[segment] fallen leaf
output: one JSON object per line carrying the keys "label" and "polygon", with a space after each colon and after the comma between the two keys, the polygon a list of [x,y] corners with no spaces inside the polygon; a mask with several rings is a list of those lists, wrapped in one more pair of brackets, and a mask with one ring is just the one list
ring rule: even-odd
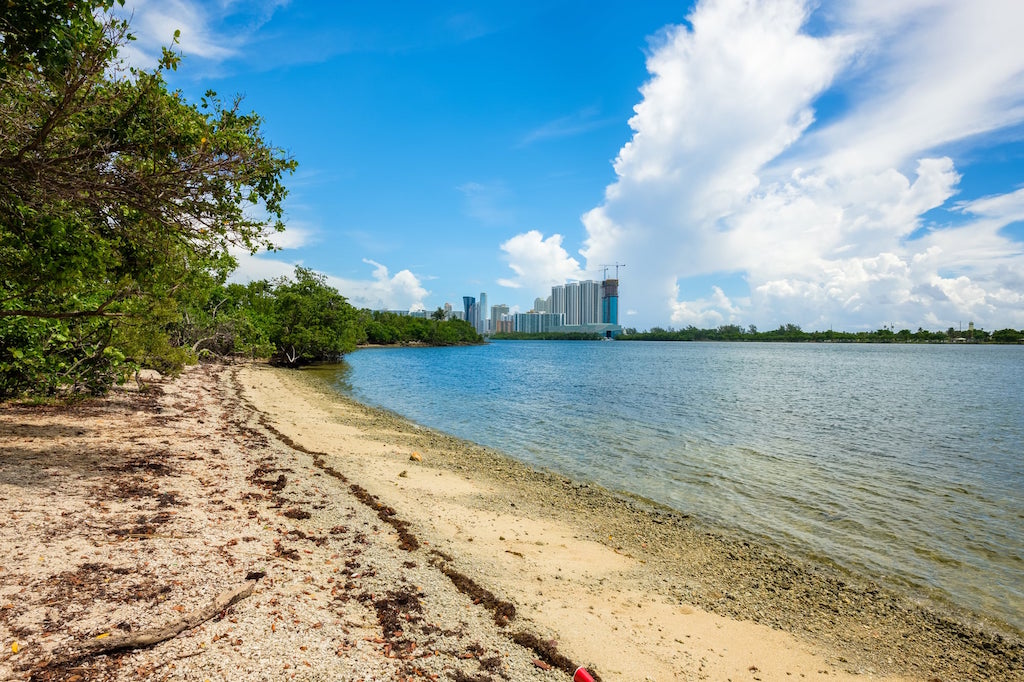
{"label": "fallen leaf", "polygon": [[546,671],[551,669],[551,665],[539,659],[534,659],[532,662],[535,666],[542,670]]}
{"label": "fallen leaf", "polygon": [[103,633],[97,636],[96,635],[96,639],[102,639],[110,636],[110,633]]}
{"label": "fallen leaf", "polygon": [[11,646],[12,653],[17,654],[19,650],[19,646],[17,642],[13,642]]}

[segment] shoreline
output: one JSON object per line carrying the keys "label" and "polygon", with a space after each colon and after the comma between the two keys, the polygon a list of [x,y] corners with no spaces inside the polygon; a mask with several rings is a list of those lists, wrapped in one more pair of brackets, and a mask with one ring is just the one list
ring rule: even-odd
{"label": "shoreline", "polygon": [[[722,507],[709,508],[706,500],[718,498],[713,492],[710,497],[701,492],[702,499],[687,503],[694,508],[689,510],[685,505],[671,507],[673,497],[657,487],[647,488],[655,496],[661,494],[664,501],[649,498],[626,488],[643,489],[636,481],[618,481],[607,473],[629,471],[628,467],[618,462],[613,468],[605,465],[604,461],[595,461],[592,467],[574,466],[586,456],[570,442],[562,443],[557,436],[543,442],[552,444],[549,450],[537,449],[537,441],[527,436],[523,447],[516,439],[518,435],[507,428],[495,430],[469,428],[459,420],[459,414],[454,417],[458,426],[454,431],[468,444],[490,449],[499,457],[506,457],[521,463],[527,468],[551,474],[553,478],[570,478],[609,488],[613,495],[620,495],[656,510],[682,515],[711,532],[733,539],[742,539],[807,565],[818,566],[834,572],[841,579],[856,582],[871,582],[903,598],[950,619],[969,623],[970,627],[1018,637],[1024,636],[1024,625],[1012,607],[1013,601],[1000,601],[998,592],[984,590],[1008,578],[1012,586],[1013,574],[989,572],[984,565],[972,564],[975,592],[963,588],[959,593],[945,590],[949,585],[960,587],[969,583],[949,581],[945,584],[929,573],[930,565],[922,566],[911,561],[906,564],[918,570],[901,570],[899,563],[899,546],[905,546],[902,538],[888,546],[868,546],[890,561],[862,561],[857,554],[843,554],[841,549],[831,554],[821,545],[816,545],[792,533],[782,532],[772,536],[775,526],[768,527],[763,514],[745,528],[739,523],[748,521],[733,514],[713,514]],[[405,417],[400,412],[378,405],[390,396],[376,385],[376,394],[371,390],[365,394],[375,401],[365,405],[359,402],[358,394],[349,383],[352,379],[349,369],[337,375],[342,378],[338,387],[332,386],[331,371],[335,364],[306,368],[302,372],[316,377],[309,384],[326,383],[325,393],[338,399],[350,400],[367,409],[378,410],[396,420],[406,420],[420,428],[436,430],[444,435],[451,435],[444,430],[449,426],[431,408],[430,399],[410,401],[417,393],[404,394],[400,403],[413,414],[422,419]],[[940,566],[955,563],[948,553],[934,564]],[[558,449],[573,451],[574,457],[560,459]],[[894,537],[900,535],[899,524],[884,527],[889,528]],[[474,439],[490,440],[491,445],[479,445]],[[547,453],[555,468],[546,468]],[[612,440],[621,439],[622,433],[612,433]],[[966,572],[954,577],[963,581]],[[853,519],[867,523],[862,515]],[[451,414],[450,407],[446,405],[444,414]],[[921,552],[932,548],[921,545]],[[486,414],[494,415],[493,406]],[[768,528],[761,535],[757,529]],[[984,535],[984,528],[979,526],[978,531]],[[898,549],[890,555],[892,545]],[[366,363],[372,368],[379,363]],[[616,458],[613,451],[608,457]],[[775,494],[785,493],[776,489]],[[502,450],[508,448],[511,455]],[[787,532],[793,526],[785,526]]]}
{"label": "shoreline", "polygon": [[[403,679],[568,680],[564,663],[592,664],[604,679],[1023,679],[1021,638],[966,624],[851,576],[796,560],[753,542],[727,536],[676,512],[521,464],[502,455],[334,394],[313,376],[256,365],[190,368],[181,379],[162,382],[150,393],[123,392],[71,408],[0,408],[0,507],[4,513],[0,576],[0,679],[136,679],[142,669],[155,679]],[[224,610],[225,619],[205,622],[153,647],[80,660],[74,672],[44,666],[58,654],[115,626],[130,633],[192,611],[228,587],[259,573],[251,596]]]}
{"label": "shoreline", "polygon": [[[516,494],[535,497],[535,512],[576,527],[579,537],[646,561],[645,589],[663,592],[669,600],[732,619],[757,622],[789,631],[834,651],[837,662],[860,660],[860,667],[848,666],[848,670],[889,674],[933,668],[933,675],[963,667],[957,657],[973,657],[969,651],[960,651],[953,642],[971,641],[977,666],[965,668],[986,672],[990,650],[998,650],[1001,637],[1015,640],[1017,661],[1021,652],[1019,634],[999,623],[968,620],[975,614],[944,604],[918,603],[891,589],[880,587],[837,566],[826,566],[790,557],[749,537],[736,536],[644,499],[591,484],[579,484],[560,474],[538,470],[496,451],[414,423],[386,409],[367,406],[335,392],[319,377],[299,375],[291,377],[313,388],[328,403],[339,402],[411,438],[409,447],[440,448],[454,451],[460,461],[443,456],[434,464],[461,472],[468,469],[476,479],[484,472],[491,482],[516,487]],[[868,637],[849,637],[847,632],[871,625],[873,632]],[[891,635],[888,643],[895,654],[875,655],[885,644],[881,630]],[[662,577],[675,574],[679,581],[667,590],[661,588]],[[688,563],[691,572],[685,576],[672,566],[681,559]],[[952,665],[948,666],[931,660],[941,648]],[[520,503],[516,513],[526,513]]]}

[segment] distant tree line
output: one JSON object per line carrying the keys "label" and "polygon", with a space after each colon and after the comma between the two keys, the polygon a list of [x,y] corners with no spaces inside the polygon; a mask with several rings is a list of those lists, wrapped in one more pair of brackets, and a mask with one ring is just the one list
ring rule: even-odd
{"label": "distant tree line", "polygon": [[422,345],[441,346],[466,345],[482,343],[484,339],[476,332],[473,325],[463,320],[434,315],[429,319],[380,311],[371,312],[362,310],[360,320],[363,325],[360,343],[380,345]]}
{"label": "distant tree line", "polygon": [[634,328],[626,328],[617,340],[686,341],[733,341],[810,342],[879,343],[990,343],[1013,344],[1024,343],[1024,330],[1005,329],[989,332],[979,328],[970,329],[966,331],[949,328],[945,331],[929,331],[919,327],[915,333],[907,329],[896,331],[884,327],[875,331],[847,332],[830,330],[808,332],[793,324],[784,324],[773,330],[759,331],[756,326],[723,325],[713,329],[702,329],[691,325],[681,329],[655,327],[641,333]]}
{"label": "distant tree line", "polygon": [[[364,344],[395,345],[403,344],[458,345],[481,343],[482,339],[471,325],[461,320],[426,319],[355,308],[335,289],[327,285],[324,276],[309,269],[297,267],[294,278],[254,281],[246,285],[217,283],[183,312],[182,320],[172,329],[173,345],[186,350],[190,356],[241,356],[270,359],[272,363],[285,366],[299,366],[321,361],[332,361]],[[149,367],[158,364],[159,357],[137,358]]]}
{"label": "distant tree line", "polygon": [[409,345],[469,345],[484,341],[471,325],[461,320],[426,319],[355,308],[335,289],[327,285],[323,275],[298,266],[293,277],[254,281],[247,284],[225,283],[225,272],[194,278],[179,298],[165,302],[164,313],[158,320],[146,315],[120,317],[108,322],[107,341],[100,353],[82,340],[90,334],[93,320],[77,318],[55,320],[20,317],[0,318],[4,344],[0,351],[0,398],[27,395],[51,395],[70,392],[102,393],[115,383],[127,379],[136,368],[145,367],[173,375],[195,360],[240,358],[265,359],[278,366],[297,367],[321,361],[336,361],[362,344]]}

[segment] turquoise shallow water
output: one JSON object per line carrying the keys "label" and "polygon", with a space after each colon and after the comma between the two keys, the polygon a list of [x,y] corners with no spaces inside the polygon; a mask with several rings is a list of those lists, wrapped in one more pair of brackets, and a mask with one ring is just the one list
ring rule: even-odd
{"label": "turquoise shallow water", "polygon": [[500,450],[529,463],[641,495],[715,523],[760,535],[789,551],[834,562],[898,588],[963,606],[1024,630],[1024,346],[965,346],[603,342],[496,342],[482,347],[370,349],[351,354],[342,365],[320,369],[339,391],[366,403],[391,409],[415,421]]}

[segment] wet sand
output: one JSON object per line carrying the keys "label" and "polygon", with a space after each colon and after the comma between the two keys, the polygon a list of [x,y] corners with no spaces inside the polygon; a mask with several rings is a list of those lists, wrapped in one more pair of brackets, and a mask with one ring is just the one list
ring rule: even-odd
{"label": "wet sand", "polygon": [[[592,665],[604,680],[1024,679],[1021,637],[973,617],[918,603],[836,569],[786,556],[752,538],[704,526],[700,521],[637,499],[525,466],[494,452],[337,396],[310,374],[255,366],[199,367],[144,394],[126,393],[73,409],[6,407],[0,413],[0,508],[3,513],[0,576],[0,679],[140,679],[254,679],[567,679],[573,665]],[[225,590],[252,581],[253,593],[207,622],[151,647],[69,660],[66,654],[107,631],[137,632],[194,611]]]}

